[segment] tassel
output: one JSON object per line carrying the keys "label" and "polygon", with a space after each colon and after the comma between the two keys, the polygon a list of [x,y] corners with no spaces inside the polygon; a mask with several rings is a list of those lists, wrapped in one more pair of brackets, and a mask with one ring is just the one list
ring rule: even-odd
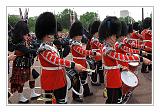
{"label": "tassel", "polygon": [[56,99],[54,95],[53,94],[52,100],[52,104],[56,104]]}

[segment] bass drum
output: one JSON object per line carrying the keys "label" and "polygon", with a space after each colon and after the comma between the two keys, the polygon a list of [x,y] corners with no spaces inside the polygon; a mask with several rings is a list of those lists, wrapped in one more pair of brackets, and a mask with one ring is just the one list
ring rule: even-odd
{"label": "bass drum", "polygon": [[123,83],[122,84],[122,94],[125,95],[129,92],[134,90],[138,85],[138,79],[135,74],[129,71],[124,71],[122,72],[121,73],[121,78]]}

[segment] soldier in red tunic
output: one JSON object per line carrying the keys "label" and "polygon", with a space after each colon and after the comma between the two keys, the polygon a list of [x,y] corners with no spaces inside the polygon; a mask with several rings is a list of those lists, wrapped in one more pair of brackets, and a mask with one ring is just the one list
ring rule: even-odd
{"label": "soldier in red tunic", "polygon": [[[92,57],[97,55],[101,55],[100,54],[95,52],[95,51],[88,50],[84,50],[82,47],[82,43],[81,43],[83,32],[83,27],[81,22],[77,21],[76,22],[72,24],[69,34],[71,36],[69,37],[73,39],[73,41],[71,47],[71,52],[73,57],[73,61],[79,64],[80,64],[86,68],[87,68],[87,65],[86,56],[92,56]],[[90,89],[87,82],[87,73],[86,71],[84,72],[79,73],[80,79],[80,81],[78,77],[77,79],[77,81],[73,86],[73,87],[78,93],[80,90],[80,83],[82,83],[84,89],[83,96],[84,97],[93,95],[92,91],[91,93],[90,90]],[[73,100],[80,102],[83,102],[83,99],[79,97],[80,96],[74,93],[73,94]]]}
{"label": "soldier in red tunic", "polygon": [[[117,53],[121,53],[126,55],[126,54],[130,55],[135,54],[139,54],[140,56],[145,55],[146,57],[147,53],[146,52],[138,49],[133,49],[127,46],[123,43],[124,38],[126,38],[128,31],[127,24],[123,21],[121,21],[122,29],[121,30],[121,34],[118,40],[115,44],[115,48]],[[123,66],[128,67],[128,62],[121,62],[120,60],[119,64]]]}
{"label": "soldier in red tunic", "polygon": [[118,63],[118,61],[129,62],[143,61],[147,64],[149,64],[151,63],[150,60],[146,59],[146,58],[134,56],[130,56],[119,53],[116,52],[114,47],[115,41],[116,43],[116,38],[120,35],[121,31],[121,22],[115,17],[113,17],[109,16],[105,18],[99,28],[99,37],[104,40],[104,46],[102,50],[102,56],[104,67],[104,71],[106,79],[106,86],[108,97],[107,101],[105,102],[110,104],[113,103],[117,103],[119,98],[121,97],[121,90],[122,82],[120,73],[120,69]]}
{"label": "soldier in red tunic", "polygon": [[133,25],[132,24],[128,24],[128,33],[126,37],[124,38],[122,42],[123,42],[123,45],[124,43],[127,47],[132,48],[141,49],[145,49],[145,46],[142,44],[137,43],[140,41],[134,41],[134,39],[132,37],[133,29]]}
{"label": "soldier in red tunic", "polygon": [[[152,52],[152,34],[151,30],[152,22],[151,18],[148,17],[144,19],[143,22],[143,31],[141,33],[143,37],[143,41],[147,41],[145,42],[144,43],[145,47],[146,45],[145,51],[146,51],[151,54],[146,57],[151,60],[152,60],[152,54],[151,56]],[[152,65],[146,66],[148,65],[142,64],[142,68],[141,71],[142,73],[146,73],[150,72],[148,71],[149,69],[151,72],[152,68]],[[147,70],[147,66],[148,68],[148,70]]]}
{"label": "soldier in red tunic", "polygon": [[67,103],[65,100],[67,88],[66,81],[66,76],[65,67],[70,68],[74,68],[78,71],[82,71],[85,68],[79,64],[74,63],[74,62],[63,59],[61,59],[59,54],[58,50],[54,44],[52,43],[54,39],[54,35],[56,34],[56,20],[54,15],[50,12],[45,12],[41,14],[37,19],[35,27],[35,32],[38,39],[42,41],[42,43],[39,48],[38,51],[38,56],[42,67],[41,76],[41,87],[45,92],[45,97],[50,99],[52,101],[47,101],[44,103],[54,103],[53,96],[53,94],[56,100],[56,103],[61,104]]}
{"label": "soldier in red tunic", "polygon": [[[98,28],[99,28],[101,22],[99,21],[94,21],[91,27],[90,31],[92,38],[90,44],[92,50],[98,51],[99,49],[99,52],[102,48],[103,44],[100,43],[98,38],[99,38],[98,32]],[[94,86],[100,86],[102,82],[103,83],[104,83],[104,79],[102,65],[102,60],[98,61],[96,63],[96,72],[94,73],[92,73],[92,79],[91,84]],[[97,80],[97,76],[99,75],[99,80]]]}

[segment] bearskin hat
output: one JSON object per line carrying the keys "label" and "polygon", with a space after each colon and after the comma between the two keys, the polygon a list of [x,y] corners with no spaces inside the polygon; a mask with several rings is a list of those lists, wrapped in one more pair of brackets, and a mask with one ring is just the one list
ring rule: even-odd
{"label": "bearskin hat", "polygon": [[128,33],[132,33],[133,31],[133,25],[131,24],[126,25],[128,26]]}
{"label": "bearskin hat", "polygon": [[152,19],[149,17],[148,17],[144,19],[143,22],[143,29],[151,28],[152,24]]}
{"label": "bearskin hat", "polygon": [[98,29],[100,25],[100,21],[94,21],[92,25],[90,31],[91,29],[91,35],[94,35],[97,31],[98,33]]}
{"label": "bearskin hat", "polygon": [[126,23],[127,22],[121,21],[122,28],[121,31],[121,36],[126,36],[128,33],[128,27]]}
{"label": "bearskin hat", "polygon": [[24,35],[29,34],[29,29],[27,25],[24,21],[20,21],[18,22],[17,22],[13,30],[13,38],[12,39],[14,44],[15,44],[19,43],[23,41],[23,37]]}
{"label": "bearskin hat", "polygon": [[57,31],[62,31],[63,30],[62,26],[58,21],[57,23]]}
{"label": "bearskin hat", "polygon": [[98,33],[99,31],[99,38],[102,42],[105,38],[108,38],[110,36],[115,35],[119,36],[121,33],[121,23],[119,19],[117,17],[113,16],[107,16],[103,21],[100,26],[99,29]]}
{"label": "bearskin hat", "polygon": [[134,22],[136,23],[133,23],[133,30],[137,31],[140,30],[140,24],[138,22]]}
{"label": "bearskin hat", "polygon": [[57,29],[55,16],[54,17],[53,13],[49,12],[45,12],[41,14],[40,15],[37,19],[35,26],[35,33],[37,38],[41,40],[45,35],[52,35],[56,34],[57,31],[55,30]]}
{"label": "bearskin hat", "polygon": [[82,36],[83,34],[83,27],[81,22],[79,21],[77,21],[73,23],[71,27],[69,32],[70,38],[73,38],[75,36]]}

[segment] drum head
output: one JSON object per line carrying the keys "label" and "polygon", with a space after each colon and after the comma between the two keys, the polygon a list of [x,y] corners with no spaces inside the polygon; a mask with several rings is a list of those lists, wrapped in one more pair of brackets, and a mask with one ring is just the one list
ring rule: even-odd
{"label": "drum head", "polygon": [[129,66],[134,66],[135,67],[139,65],[139,62],[131,62],[127,64],[131,65]]}
{"label": "drum head", "polygon": [[126,86],[134,87],[138,85],[138,80],[135,74],[129,71],[124,71],[122,72],[121,73],[121,78],[124,84],[128,85]]}

